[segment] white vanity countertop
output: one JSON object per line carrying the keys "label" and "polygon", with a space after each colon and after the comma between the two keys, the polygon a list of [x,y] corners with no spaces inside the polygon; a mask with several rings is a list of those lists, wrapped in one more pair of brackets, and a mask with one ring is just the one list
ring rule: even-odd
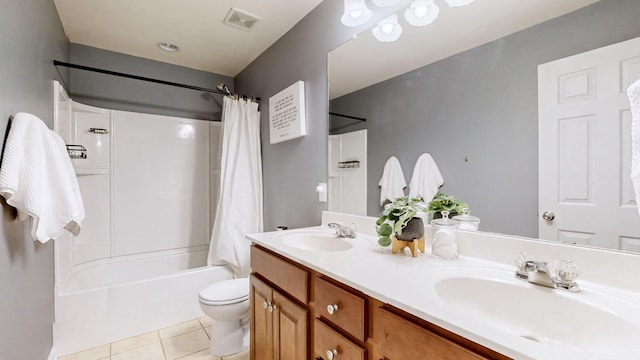
{"label": "white vanity countertop", "polygon": [[[466,271],[470,275],[487,274],[495,279],[503,278],[512,281],[514,272],[513,257],[520,251],[535,252],[538,243],[528,244],[524,243],[504,251],[483,249],[487,253],[465,256],[465,234],[459,234],[461,258],[453,261],[445,261],[431,256],[428,249],[426,254],[421,253],[414,259],[406,248],[405,253],[391,254],[390,247],[382,250],[377,246],[373,224],[374,218],[356,217],[344,219],[345,215],[325,212],[322,223],[334,222],[337,216],[346,221],[354,220],[367,234],[360,235],[355,239],[345,239],[354,245],[350,250],[330,252],[302,250],[283,244],[280,238],[283,233],[279,231],[248,235],[249,240],[318,272],[337,280],[381,301],[392,305],[441,327],[515,359],[616,359],[627,358],[616,351],[615,355],[597,354],[579,342],[571,345],[548,339],[530,340],[531,335],[516,329],[509,331],[508,326],[500,325],[500,314],[496,314],[494,326],[478,318],[456,310],[439,297],[435,289],[437,282],[454,272]],[[588,296],[595,296],[599,293],[613,294],[638,308],[629,316],[636,317],[635,324],[640,324],[640,290],[633,288],[604,286],[587,279],[578,279],[583,291],[576,293],[544,288],[524,282],[522,286],[537,287],[536,291],[561,292],[558,296],[581,296],[588,301]],[[547,304],[548,312],[539,316],[554,318],[554,304]],[[511,311],[519,311],[518,299],[514,298],[508,303],[513,305]],[[329,233],[334,231],[324,226],[309,228]],[[474,245],[466,246],[470,252],[483,252],[472,248],[480,243],[477,238]],[[606,328],[599,329],[595,323],[593,332],[607,332]],[[623,257],[622,262],[639,262],[634,258],[628,259]],[[633,352],[640,357],[640,346]],[[626,286],[624,275],[620,281]],[[554,247],[553,252],[563,252]],[[525,306],[520,311],[529,311]]]}

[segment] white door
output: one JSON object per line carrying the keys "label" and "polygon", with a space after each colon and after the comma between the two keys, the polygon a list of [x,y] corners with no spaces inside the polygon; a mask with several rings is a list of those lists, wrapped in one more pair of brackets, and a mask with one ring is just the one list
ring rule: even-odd
{"label": "white door", "polygon": [[640,76],[640,38],[638,38],[544,64],[538,66],[539,132],[539,238],[563,242],[634,251],[640,251],[640,217],[637,210],[630,178],[630,164],[631,156],[630,135],[631,117],[625,89]]}

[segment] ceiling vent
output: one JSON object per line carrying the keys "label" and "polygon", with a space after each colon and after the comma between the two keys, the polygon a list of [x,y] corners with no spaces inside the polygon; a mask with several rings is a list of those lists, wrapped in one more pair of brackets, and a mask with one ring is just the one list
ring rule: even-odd
{"label": "ceiling vent", "polygon": [[263,20],[247,12],[235,8],[231,8],[225,19],[222,23],[247,31],[251,31],[256,24]]}

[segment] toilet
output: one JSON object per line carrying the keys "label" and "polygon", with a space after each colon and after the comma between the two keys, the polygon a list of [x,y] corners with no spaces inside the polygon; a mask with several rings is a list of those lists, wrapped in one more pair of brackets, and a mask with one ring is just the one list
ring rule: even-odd
{"label": "toilet", "polygon": [[235,354],[248,349],[249,345],[249,278],[240,278],[238,279],[226,280],[212,284],[201,291],[199,295],[200,307],[206,315],[212,318],[210,353],[216,356],[225,356]]}

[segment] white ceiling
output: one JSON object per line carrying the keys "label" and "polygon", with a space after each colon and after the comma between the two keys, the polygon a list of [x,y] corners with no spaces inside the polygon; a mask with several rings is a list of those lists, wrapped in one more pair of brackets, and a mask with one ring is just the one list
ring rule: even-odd
{"label": "white ceiling", "polygon": [[[71,42],[145,58],[229,76],[235,76],[321,2],[320,0],[132,0],[54,0],[66,34]],[[223,21],[232,6],[263,19],[249,32],[225,25]],[[175,53],[163,52],[157,46],[157,42],[169,42],[179,46],[182,51]]]}
{"label": "white ceiling", "polygon": [[398,41],[390,43],[381,43],[374,38],[368,29],[329,54],[329,70],[330,100],[344,95],[478,46],[487,43],[593,3],[599,0],[477,0],[468,6],[451,8],[442,0],[433,0],[440,8],[440,15],[433,24],[419,28],[408,25],[404,20],[403,13],[399,13],[399,20],[404,31]]}
{"label": "white ceiling", "polygon": [[[236,75],[319,4],[322,0],[131,0],[54,0],[65,31],[71,42],[229,76]],[[431,25],[420,28],[409,26],[400,15],[404,32],[397,42],[383,44],[374,39],[370,31],[364,31],[357,38],[330,53],[330,98],[334,98],[423,66],[569,12],[598,0],[477,0],[467,7],[449,8],[443,0],[434,0],[440,7],[440,17]],[[222,24],[232,6],[263,19],[249,32]],[[181,48],[181,52],[171,53],[160,50],[156,44],[160,41],[174,43]],[[374,8],[370,0],[367,5]]]}

